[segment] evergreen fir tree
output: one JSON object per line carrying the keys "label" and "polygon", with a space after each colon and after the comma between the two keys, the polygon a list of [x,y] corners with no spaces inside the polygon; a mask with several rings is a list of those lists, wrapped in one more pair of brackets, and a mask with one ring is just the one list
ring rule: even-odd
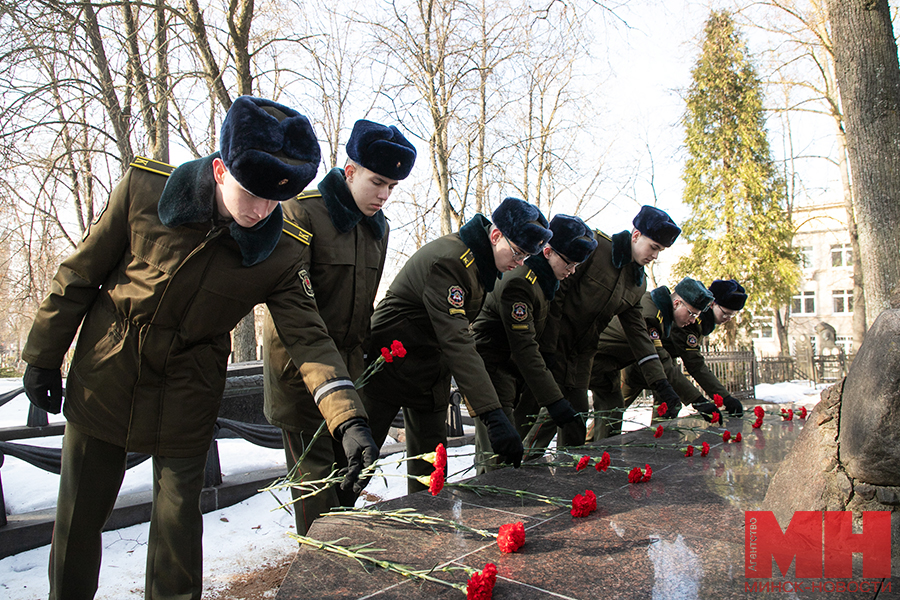
{"label": "evergreen fir tree", "polygon": [[[693,82],[688,91],[684,120],[688,155],[683,174],[685,184],[683,201],[691,208],[691,215],[683,225],[683,237],[692,244],[692,252],[676,262],[675,274],[695,277],[708,284],[714,279],[735,278],[748,290],[748,303],[741,315],[742,326],[749,328],[753,314],[770,313],[788,304],[800,281],[797,252],[791,248],[793,232],[785,202],[785,186],[772,160],[766,132],[761,83],[748,57],[748,52],[729,13],[713,11],[706,24],[702,52],[692,72]],[[734,343],[737,327],[731,323],[726,332],[729,343]]]}

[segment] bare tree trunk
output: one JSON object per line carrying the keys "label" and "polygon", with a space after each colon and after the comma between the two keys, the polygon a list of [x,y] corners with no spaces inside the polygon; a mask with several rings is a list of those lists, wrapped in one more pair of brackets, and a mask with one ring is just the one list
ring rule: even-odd
{"label": "bare tree trunk", "polygon": [[154,159],[164,162],[169,162],[169,113],[168,104],[170,96],[168,41],[169,19],[165,0],[157,0],[155,8],[155,25],[156,33],[155,40],[156,74],[154,80],[154,89],[156,97],[156,115],[153,151]]}
{"label": "bare tree trunk", "polygon": [[790,351],[789,336],[786,321],[788,320],[782,316],[780,307],[775,307],[774,311],[774,324],[775,330],[779,344],[779,356],[790,356]]}
{"label": "bare tree trunk", "polygon": [[896,140],[900,138],[900,69],[887,0],[826,0],[833,34],[836,77],[842,98],[859,235],[860,257],[864,275],[867,311],[873,319],[883,310],[890,307],[890,297],[900,281],[900,237],[896,233],[900,227],[900,203],[895,196],[900,186],[900,155],[896,148]]}
{"label": "bare tree trunk", "polygon": [[133,161],[134,157],[130,142],[130,129],[128,121],[125,117],[117,97],[114,81],[110,72],[109,63],[103,43],[103,39],[93,5],[89,2],[84,2],[83,7],[84,21],[83,26],[91,46],[91,58],[97,70],[97,77],[100,83],[103,102],[116,136],[116,141],[123,169]]}
{"label": "bare tree trunk", "polygon": [[839,161],[844,201],[847,214],[847,222],[852,252],[853,271],[852,275],[853,285],[853,316],[852,321],[853,351],[857,350],[863,341],[867,327],[866,310],[866,303],[864,289],[864,281],[857,222],[855,213],[849,167],[847,157],[846,137],[842,127],[842,121],[839,120],[837,137]]}
{"label": "bare tree trunk", "polygon": [[230,108],[232,101],[229,93],[222,79],[222,73],[216,62],[210,45],[206,26],[200,9],[197,0],[187,0],[186,4],[187,16],[186,22],[193,35],[196,48],[205,70],[205,74],[208,83],[222,107],[226,110]]}

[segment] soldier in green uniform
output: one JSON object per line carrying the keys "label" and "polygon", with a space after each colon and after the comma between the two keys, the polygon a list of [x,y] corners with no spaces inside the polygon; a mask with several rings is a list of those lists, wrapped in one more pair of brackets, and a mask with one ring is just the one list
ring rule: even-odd
{"label": "soldier in green uniform", "polygon": [[[334,168],[315,187],[284,203],[285,233],[303,256],[322,318],[353,379],[359,378],[364,369],[363,345],[368,338],[375,297],[382,275],[390,228],[382,210],[395,186],[409,175],[416,158],[416,150],[396,127],[360,120],[355,123],[346,147],[348,158],[344,169]],[[269,422],[281,428],[288,470],[293,469],[318,429],[323,417],[306,387],[302,375],[279,338],[273,320],[269,316],[264,327],[264,353],[265,414]],[[297,471],[297,476],[310,481],[329,476],[333,467],[346,468],[347,462],[340,444],[326,434],[315,441]],[[312,521],[335,505],[352,506],[357,496],[352,490],[334,486],[314,496],[294,503],[297,532],[305,535]],[[291,489],[296,499],[301,495],[298,491]]]}
{"label": "soldier in green uniform", "polygon": [[[672,368],[672,360],[663,349],[663,341],[670,337],[672,330],[691,325],[714,299],[702,282],[686,277],[677,284],[672,293],[667,286],[661,286],[645,294],[641,302],[641,310],[647,332],[655,350],[653,356],[636,356],[630,350],[631,346],[621,322],[614,320],[601,336],[592,366],[590,386],[595,411],[601,412],[595,417],[593,440],[597,440],[621,433],[621,420],[626,406],[622,394],[620,370],[630,365],[639,364],[647,374],[647,380],[653,382],[667,379],[667,371]],[[667,404],[670,411],[676,415],[681,404],[676,396],[672,404]]]}
{"label": "soldier in green uniform", "polygon": [[[539,350],[537,339],[543,330],[549,308],[561,281],[576,271],[577,267],[589,257],[598,244],[591,230],[580,218],[561,214],[553,217],[549,226],[554,235],[540,253],[528,258],[524,264],[505,276],[488,295],[481,312],[472,325],[478,351],[484,361],[503,409],[509,419],[513,419],[513,409],[523,385],[528,385],[558,426],[564,426],[576,418],[576,413],[561,391],[549,371]],[[476,471],[480,474],[498,466],[494,458],[486,426],[481,420],[475,420]]]}
{"label": "soldier in green uniform", "polygon": [[[478,213],[456,233],[444,236],[425,245],[410,258],[392,282],[372,317],[372,348],[390,347],[392,340],[400,340],[408,351],[405,358],[383,368],[368,381],[363,398],[376,442],[383,443],[395,414],[402,408],[405,425],[407,453],[412,456],[432,451],[447,438],[446,421],[452,375],[474,413],[486,425],[491,445],[502,461],[518,466],[522,456],[521,440],[504,412],[479,354],[469,327],[480,311],[485,297],[503,274],[522,264],[528,256],[538,253],[552,235],[546,219],[536,207],[516,198],[506,198],[492,214],[493,223]],[[433,472],[431,463],[417,459],[408,463],[408,473],[413,477]],[[408,486],[410,493],[427,488],[411,477]]]}
{"label": "soldier in green uniform", "polygon": [[[663,349],[673,358],[673,368],[667,374],[670,382],[679,394],[683,404],[691,404],[703,412],[709,412],[708,400],[685,376],[674,359],[680,357],[687,371],[702,388],[710,398],[718,395],[722,397],[724,407],[731,416],[739,417],[743,416],[743,407],[740,401],[732,396],[707,365],[700,349],[704,337],[710,335],[717,326],[727,322],[744,307],[747,297],[744,289],[736,280],[714,280],[708,287],[714,298],[713,303],[695,322],[682,328],[674,328],[670,336],[663,340]],[[623,392],[626,406],[630,405],[641,391],[647,387],[641,371],[632,365],[623,371]]]}
{"label": "soldier in green uniform", "polygon": [[267,100],[243,96],[236,99],[222,123],[219,152],[174,168],[141,158],[128,169],[73,254],[63,261],[54,279],[51,292],[39,308],[22,354],[28,364],[23,381],[29,400],[54,413],[61,409],[61,362],[80,327],[67,382],[60,490],[50,554],[50,599],[90,599],[96,594],[101,558],[101,530],[111,513],[125,472],[127,451],[153,455],[153,498],[147,556],[145,599],[202,598],[202,519],[200,499],[206,461],[225,383],[231,330],[256,304],[267,303],[294,364],[298,364],[332,434],[341,441],[351,464],[345,483],[353,485],[360,470],[377,459],[378,449],[365,422],[365,412],[341,358],[298,274],[304,267],[292,243],[283,237],[280,202],[296,196],[315,175],[321,153],[309,120],[292,109]]}
{"label": "soldier in green uniform", "polygon": [[[551,305],[547,322],[539,339],[541,351],[561,392],[578,413],[589,411],[588,392],[592,362],[600,335],[616,314],[628,334],[631,352],[642,357],[657,357],[641,315],[640,302],[646,290],[645,266],[657,258],[660,252],[674,243],[681,230],[665,212],[650,206],[643,206],[633,221],[634,228],[609,236],[596,231],[597,248],[576,273],[563,281]],[[525,389],[514,412],[517,426],[532,456],[538,456],[534,450],[547,447],[558,430],[556,423],[547,421],[545,416],[535,418],[539,411],[546,414],[533,390]],[[583,419],[576,419],[559,430],[558,446],[581,446],[584,442],[586,430]],[[664,377],[657,382],[654,378],[655,392],[666,402],[677,399],[677,395]]]}

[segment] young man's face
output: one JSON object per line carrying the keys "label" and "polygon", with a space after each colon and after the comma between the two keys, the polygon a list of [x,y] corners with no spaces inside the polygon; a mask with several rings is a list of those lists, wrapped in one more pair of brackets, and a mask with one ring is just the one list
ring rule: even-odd
{"label": "young man's face", "polygon": [[490,237],[496,269],[502,273],[510,271],[523,264],[530,255],[526,253],[519,247],[513,243],[494,226],[490,233]]}
{"label": "young man's face", "polygon": [[729,321],[734,317],[735,317],[738,311],[736,311],[724,308],[714,302],[710,310],[713,312],[716,325],[721,325]]}
{"label": "young man's face", "polygon": [[632,246],[632,257],[634,262],[641,266],[645,266],[657,258],[660,252],[667,247],[644,235],[639,230],[633,230],[631,238]]}
{"label": "young man's face", "polygon": [[701,311],[687,303],[679,296],[673,298],[673,316],[676,327],[684,327],[693,323],[694,323],[699,316]]}
{"label": "young man's face", "polygon": [[217,184],[216,193],[217,210],[220,216],[233,219],[240,227],[251,228],[267,217],[273,212],[278,202],[261,198],[252,194],[241,186],[233,176],[229,173],[221,159],[217,158],[213,162],[214,177]]}
{"label": "young man's face", "polygon": [[544,247],[543,252],[556,278],[560,281],[573,274],[580,263],[573,262],[548,245]]}
{"label": "young man's face", "polygon": [[371,217],[381,210],[399,181],[385,177],[355,163],[348,163],[345,167],[345,179],[358,208],[366,217]]}

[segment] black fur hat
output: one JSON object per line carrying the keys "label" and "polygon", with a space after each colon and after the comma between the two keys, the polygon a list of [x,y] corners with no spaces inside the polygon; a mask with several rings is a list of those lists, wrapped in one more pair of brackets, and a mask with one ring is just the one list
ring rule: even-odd
{"label": "black fur hat", "polygon": [[706,310],[714,299],[713,294],[699,281],[685,276],[675,287],[674,292],[680,296],[685,302],[701,312]]}
{"label": "black fur hat", "polygon": [[370,121],[361,119],[355,123],[349,140],[346,146],[346,151],[350,159],[364,167],[387,178],[397,180],[405,179],[409,174],[415,162],[416,156],[416,151],[414,147],[395,126],[386,126]]}
{"label": "black fur hat", "polygon": [[264,199],[281,201],[293,198],[305,188],[316,175],[320,158],[320,148],[311,124],[307,118],[292,109],[269,100],[247,96],[240,96],[234,101],[223,122],[220,133],[220,156],[226,167],[239,184],[252,194]]}
{"label": "black fur hat", "polygon": [[633,224],[638,231],[650,238],[654,241],[667,247],[671,246],[675,241],[682,230],[675,223],[667,213],[659,209],[645,204],[634,219]]}
{"label": "black fur hat", "polygon": [[743,308],[747,299],[747,295],[744,288],[734,279],[726,280],[720,280],[716,279],[710,284],[709,289],[713,295],[717,304],[728,309],[738,311]]}
{"label": "black fur hat", "polygon": [[597,247],[598,243],[589,227],[579,217],[561,214],[557,214],[550,220],[549,229],[554,233],[549,245],[568,260],[580,263],[585,261]]}
{"label": "black fur hat", "polygon": [[548,227],[548,222],[544,216],[538,208],[518,198],[506,197],[492,214],[493,224],[511,241],[528,254],[537,254],[541,249],[552,237],[553,233]]}

